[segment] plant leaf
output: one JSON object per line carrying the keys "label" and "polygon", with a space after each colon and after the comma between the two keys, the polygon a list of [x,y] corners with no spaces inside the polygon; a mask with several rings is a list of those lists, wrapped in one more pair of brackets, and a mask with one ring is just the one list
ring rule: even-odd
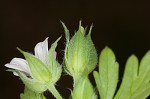
{"label": "plant leaf", "polygon": [[150,95],[150,81],[149,83],[150,79],[150,51],[148,51],[142,59],[140,64],[139,71],[138,73],[138,58],[137,60],[136,56],[132,55],[128,60],[125,68],[123,80],[119,89],[119,90],[116,95],[114,99],[144,99]]}
{"label": "plant leaf", "polygon": [[142,79],[143,83],[146,83],[150,81],[150,51],[148,51],[142,59],[140,64],[139,71],[139,76],[144,78],[143,79],[143,81]]}
{"label": "plant leaf", "polygon": [[122,82],[120,87],[114,99],[129,99],[131,95],[132,91],[131,89],[133,82],[137,77],[138,64],[138,60],[136,56],[134,55],[132,55],[127,61],[124,74]]}
{"label": "plant leaf", "polygon": [[[100,95],[100,91],[102,87],[101,81],[99,75],[100,74],[96,71],[93,72],[93,73],[96,84],[97,89],[98,89]],[[104,93],[102,91],[101,93],[101,98],[103,99],[104,97]]]}
{"label": "plant leaf", "polygon": [[98,77],[98,73],[96,72],[94,72],[95,81],[97,82],[98,90],[100,94],[100,98],[103,99],[112,99],[114,95],[116,88],[118,80],[118,62],[117,64],[115,56],[113,52],[110,48],[106,47],[102,50],[102,51],[100,55],[99,64],[99,80]]}
{"label": "plant leaf", "polygon": [[[137,95],[139,96],[137,97],[141,97],[141,99],[145,97],[145,98],[149,96],[150,94],[150,90],[149,92],[150,88],[149,90],[150,84],[149,85],[150,81],[150,51],[148,51],[144,56],[141,61],[139,69],[139,73],[137,78],[134,82],[133,87],[132,85],[133,94],[132,98],[133,97]],[[136,94],[139,93],[140,92],[140,94]],[[144,90],[146,91],[141,91]],[[145,87],[146,86],[148,87]]]}
{"label": "plant leaf", "polygon": [[148,84],[143,84],[139,87],[141,88],[138,88],[138,91],[137,89],[131,97],[131,99],[146,99],[150,94],[150,83],[146,83]]}

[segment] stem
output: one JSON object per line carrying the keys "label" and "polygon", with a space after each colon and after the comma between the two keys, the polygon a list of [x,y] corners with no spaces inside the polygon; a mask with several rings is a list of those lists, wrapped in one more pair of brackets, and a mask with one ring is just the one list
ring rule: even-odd
{"label": "stem", "polygon": [[73,84],[74,82],[73,87],[77,84],[75,83],[79,83],[78,82],[81,78],[88,77],[88,74],[86,72],[84,73],[85,72],[79,74],[78,72],[77,74],[73,76],[73,82],[74,80]]}
{"label": "stem", "polygon": [[53,94],[56,99],[64,99],[62,97],[54,86],[55,85],[49,85],[48,90]]}
{"label": "stem", "polygon": [[77,74],[73,76],[73,88],[79,80],[81,76],[81,75],[77,73]]}

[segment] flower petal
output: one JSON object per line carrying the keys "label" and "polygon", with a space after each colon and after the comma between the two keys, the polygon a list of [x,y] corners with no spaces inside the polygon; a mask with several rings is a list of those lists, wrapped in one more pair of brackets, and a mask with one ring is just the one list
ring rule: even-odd
{"label": "flower petal", "polygon": [[48,50],[48,38],[47,38],[42,42],[40,42],[35,46],[34,50],[35,52],[35,56],[40,59],[43,63],[47,64]]}
{"label": "flower petal", "polygon": [[6,67],[14,69],[25,72],[25,74],[30,75],[31,77],[30,69],[29,69],[27,61],[23,59],[19,58],[13,58],[10,63],[5,64]]}

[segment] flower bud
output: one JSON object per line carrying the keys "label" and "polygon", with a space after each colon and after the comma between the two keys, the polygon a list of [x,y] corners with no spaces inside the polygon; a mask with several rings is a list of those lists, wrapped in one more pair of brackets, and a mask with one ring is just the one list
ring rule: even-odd
{"label": "flower bud", "polygon": [[96,50],[93,43],[91,39],[91,34],[92,26],[91,26],[88,34],[86,36],[86,32],[85,29],[81,26],[81,22],[80,21],[79,28],[79,29],[71,39],[68,37],[70,37],[69,35],[69,31],[65,25],[66,24],[62,23],[65,31],[66,39],[67,43],[66,41],[65,55],[64,60],[65,64],[65,68],[68,74],[69,74],[75,78],[80,78],[80,77],[84,71],[85,72],[87,73],[85,74],[89,74],[95,67],[97,63],[97,55]]}

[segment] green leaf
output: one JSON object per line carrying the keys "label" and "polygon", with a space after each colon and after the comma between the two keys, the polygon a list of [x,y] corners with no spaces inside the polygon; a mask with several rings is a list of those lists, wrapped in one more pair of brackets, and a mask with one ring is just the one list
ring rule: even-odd
{"label": "green leaf", "polygon": [[[150,81],[150,51],[148,51],[144,56],[141,61],[139,68],[139,73],[137,78],[134,82],[133,87],[132,85],[133,94],[132,98],[133,97],[136,95],[137,95],[142,98],[142,96],[148,97],[150,94],[150,90],[149,92],[150,88],[149,90],[150,86],[150,83],[149,85]],[[140,92],[141,92],[140,94],[136,94]],[[141,91],[144,90],[146,91]],[[145,87],[146,86],[148,87]]]}
{"label": "green leaf", "polygon": [[95,72],[94,73],[95,80],[98,88],[98,90],[100,94],[100,98],[103,99],[112,99],[114,95],[116,88],[118,80],[118,62],[117,64],[115,56],[113,52],[110,48],[106,47],[102,50],[102,51],[100,55],[99,64],[99,73]]}
{"label": "green leaf", "polygon": [[132,85],[134,81],[137,77],[138,64],[138,60],[136,56],[132,55],[127,61],[124,74],[122,82],[120,87],[114,99],[130,99],[132,91]]}
{"label": "green leaf", "polygon": [[114,99],[144,99],[150,95],[150,51],[148,51],[144,57],[142,58],[139,69],[138,66],[138,59],[133,55],[128,59],[124,73],[123,79],[120,87],[119,90],[116,95]]}
{"label": "green leaf", "polygon": [[143,81],[142,79],[143,83],[148,83],[150,80],[150,51],[148,51],[142,59],[140,64],[139,71],[139,76],[144,78],[143,79]]}
{"label": "green leaf", "polygon": [[139,87],[141,88],[138,88],[138,91],[137,89],[131,97],[131,99],[146,99],[150,94],[150,83],[146,83],[148,84],[143,84]]}
{"label": "green leaf", "polygon": [[101,94],[101,98],[104,99],[102,97],[104,97],[104,93],[102,92],[100,93],[100,91],[102,87],[102,83],[100,79],[99,73],[96,71],[93,72],[93,73],[96,84],[97,90],[98,88],[99,93],[100,95]]}

